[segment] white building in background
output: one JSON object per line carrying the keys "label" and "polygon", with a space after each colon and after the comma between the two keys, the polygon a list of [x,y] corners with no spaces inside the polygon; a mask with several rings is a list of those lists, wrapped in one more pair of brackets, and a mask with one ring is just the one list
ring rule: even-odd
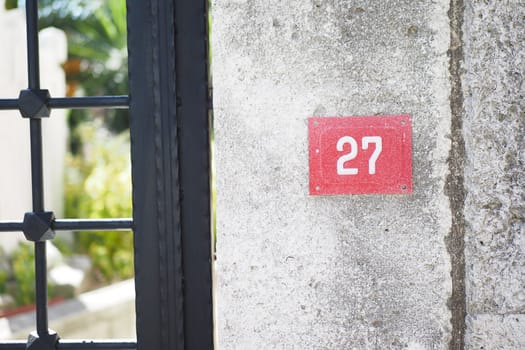
{"label": "white building in background", "polygon": [[[31,211],[31,187],[29,121],[21,117],[19,111],[0,111],[0,220],[22,221],[25,212]],[[27,72],[25,14],[23,9],[4,10],[4,1],[0,0],[0,40],[2,44],[0,50],[0,98],[17,98],[21,89],[27,88]],[[53,211],[57,217],[62,217],[63,207],[63,191],[64,164],[66,149],[67,131],[66,110],[53,110],[49,119],[43,120],[43,142],[45,201],[46,210]],[[66,92],[65,75],[60,65],[67,59],[67,42],[65,34],[60,30],[48,27],[40,32],[40,65],[41,87],[49,90],[52,97],[64,97]],[[0,246],[7,251],[12,250],[20,240],[25,239],[21,233],[0,233]]]}

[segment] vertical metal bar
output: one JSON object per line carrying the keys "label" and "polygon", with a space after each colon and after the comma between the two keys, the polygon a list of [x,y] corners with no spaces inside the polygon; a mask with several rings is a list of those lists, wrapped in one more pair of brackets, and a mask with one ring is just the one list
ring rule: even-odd
{"label": "vertical metal bar", "polygon": [[[180,147],[179,131],[184,127],[178,115],[178,97],[179,81],[177,77],[187,66],[179,66],[177,51],[183,49],[176,46],[175,14],[178,1],[166,0],[130,1],[128,3],[128,33],[130,100],[130,122],[132,158],[134,224],[137,328],[137,345],[139,350],[159,349],[170,350],[209,350],[207,346],[200,348],[186,333],[186,315],[194,312],[198,314],[189,321],[203,320],[198,338],[204,335],[206,339],[203,343],[209,343],[212,326],[202,314],[211,309],[207,298],[204,307],[196,304],[185,305],[184,296],[189,297],[184,290],[188,276],[184,274],[182,229],[181,214],[184,199],[195,196],[191,188],[182,189],[180,181]],[[198,16],[202,16],[200,0],[192,7],[189,1],[187,13],[194,13]],[[191,100],[191,87],[185,95],[186,99],[182,103],[201,103],[199,98]],[[198,260],[201,268],[201,256],[192,256],[189,252],[187,264],[191,265]],[[207,171],[193,174],[194,179],[208,178]],[[208,210],[198,214],[203,216],[203,222],[209,221],[209,201]],[[206,82],[198,77],[196,85],[202,85],[206,91]],[[197,138],[207,133],[206,125]],[[207,274],[192,276],[192,281]],[[211,288],[202,293],[211,296]],[[191,328],[196,330],[197,324],[193,324]],[[204,282],[209,288],[210,280]],[[206,43],[200,41],[201,48]],[[189,230],[188,236],[195,234]],[[186,29],[177,27],[177,31]],[[203,259],[209,261],[209,255]],[[206,271],[211,269],[208,263]]]}
{"label": "vertical metal bar", "polygon": [[[32,200],[34,212],[40,212],[44,211],[42,142],[42,131],[41,120],[37,118],[30,118],[31,155]],[[47,294],[47,272],[46,249],[46,242],[35,242],[35,252],[36,314],[37,332],[39,336],[48,335]],[[29,89],[40,89],[39,61],[38,24],[38,5],[37,0],[26,0],[26,24],[27,46],[28,80],[28,85]]]}
{"label": "vertical metal bar", "polygon": [[46,246],[46,241],[42,242],[35,242],[35,265],[36,287],[36,310],[37,332],[39,336],[48,335],[48,314],[47,301],[48,297],[47,284],[47,269]]}
{"label": "vertical metal bar", "polygon": [[175,24],[177,22],[175,59],[177,63],[176,74],[178,109],[177,114],[179,129],[180,187],[183,194],[181,201],[182,244],[184,283],[184,317],[185,349],[197,350],[210,350],[214,349],[212,279],[212,252],[210,180],[209,101],[208,88],[208,61],[207,0],[180,0],[175,2]]}
{"label": "vertical metal bar", "polygon": [[33,212],[40,212],[44,211],[43,176],[43,165],[42,142],[41,120],[36,118],[30,120],[31,166],[32,192],[32,196]]}
{"label": "vertical metal bar", "polygon": [[28,84],[29,89],[40,89],[39,61],[38,28],[38,0],[26,0],[26,8],[27,52],[28,74]]}
{"label": "vertical metal bar", "polygon": [[213,324],[211,254],[209,137],[206,8],[207,0],[163,0],[133,1],[128,2],[128,33],[130,100],[130,125],[132,154],[133,196],[135,239],[135,257],[137,332],[138,349],[193,350],[213,350]]}

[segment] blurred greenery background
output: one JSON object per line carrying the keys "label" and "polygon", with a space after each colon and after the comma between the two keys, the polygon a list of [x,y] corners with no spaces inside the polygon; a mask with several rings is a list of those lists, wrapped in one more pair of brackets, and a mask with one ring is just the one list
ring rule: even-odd
{"label": "blurred greenery background", "polygon": [[[127,109],[86,109],[70,111],[68,115],[69,137],[68,141],[69,149],[66,161],[65,182],[65,218],[115,218],[132,217],[130,144],[129,135],[129,118]],[[68,96],[128,95],[127,59],[126,0],[39,0],[39,29],[52,26],[65,31],[68,42],[68,60],[62,65],[66,75]],[[133,238],[131,232],[107,232],[76,232],[72,241],[57,239],[53,242],[65,256],[80,254],[88,255],[91,261],[91,268],[88,273],[89,289],[133,276]],[[8,287],[16,284],[15,305],[31,304],[34,300],[33,248],[27,244],[21,244],[9,259],[8,266],[0,275],[0,294],[7,292]],[[25,1],[6,0],[5,7],[9,9],[24,7]],[[55,294],[51,288],[50,295]]]}
{"label": "blurred greenery background", "polygon": [[[129,131],[129,117],[127,109],[86,109],[82,110],[71,110],[68,115],[69,138],[65,174],[65,218],[116,218],[132,216],[130,144]],[[128,80],[126,6],[126,0],[39,0],[39,28],[55,27],[65,31],[68,42],[68,60],[62,65],[66,74],[67,96],[128,95]],[[133,277],[133,237],[131,232],[80,232],[73,234],[73,240],[65,240],[58,236],[52,242],[66,258],[80,254],[89,256],[91,267],[87,275],[88,286],[83,289],[90,289],[124,279]],[[16,296],[15,305],[26,305],[34,302],[34,283],[33,250],[31,245],[22,243],[8,260],[0,248],[0,295],[7,293]],[[6,9],[24,8],[25,0],[5,0]],[[212,181],[213,234],[215,239],[215,189]],[[55,287],[50,286],[50,297],[59,294]],[[211,124],[211,141],[213,145],[213,128]],[[214,120],[211,113],[210,124]],[[209,79],[211,84],[211,67]]]}

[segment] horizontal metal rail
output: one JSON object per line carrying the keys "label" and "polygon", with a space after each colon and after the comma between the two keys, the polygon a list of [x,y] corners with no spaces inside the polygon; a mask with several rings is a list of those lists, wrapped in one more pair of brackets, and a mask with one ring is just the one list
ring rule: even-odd
{"label": "horizontal metal rail", "polygon": [[0,110],[12,110],[17,109],[19,108],[18,99],[0,99]]}
{"label": "horizontal metal rail", "polygon": [[59,231],[70,230],[74,231],[79,230],[85,231],[88,230],[131,230],[133,227],[133,219],[109,219],[87,220],[61,219],[63,220],[55,220],[54,225],[54,229]]}
{"label": "horizontal metal rail", "polygon": [[[52,227],[56,231],[87,231],[98,230],[103,231],[126,230],[133,230],[133,220],[126,218],[118,218],[116,219],[84,219],[80,220],[74,219],[63,219],[54,221]],[[23,230],[23,222],[16,222],[0,221],[0,232],[18,232]]]}
{"label": "horizontal metal rail", "polygon": [[51,98],[49,101],[49,108],[66,108],[70,109],[91,108],[128,108],[129,104],[129,96],[102,96],[100,97],[86,97],[64,98]]}
{"label": "horizontal metal rail", "polygon": [[[50,98],[47,102],[48,108],[63,109],[74,109],[97,108],[128,108],[129,104],[129,98],[126,94],[121,96],[108,96],[84,97]],[[19,108],[19,104],[18,99],[0,99],[0,110],[15,110]]]}
{"label": "horizontal metal rail", "polygon": [[[105,340],[101,341],[79,341],[65,340],[63,341],[59,341],[57,345],[57,349],[64,350],[133,350],[137,349],[137,345],[136,341],[109,341]],[[27,345],[26,341],[7,341],[0,343],[0,350],[25,350]]]}

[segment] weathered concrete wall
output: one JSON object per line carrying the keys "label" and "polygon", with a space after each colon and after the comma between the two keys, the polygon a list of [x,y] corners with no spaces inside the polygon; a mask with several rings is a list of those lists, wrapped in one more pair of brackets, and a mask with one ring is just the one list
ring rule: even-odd
{"label": "weathered concrete wall", "polygon": [[[451,226],[449,200],[443,190],[448,171],[447,161],[450,145],[449,26],[448,1],[383,1],[303,0],[277,1],[224,0],[213,3],[213,27],[218,239],[218,281],[217,304],[219,349],[445,349],[451,338],[450,311],[446,304],[451,294],[450,259],[445,242]],[[312,197],[308,195],[307,117],[396,114],[413,114],[414,195],[387,195]]]}
{"label": "weathered concrete wall", "polygon": [[[0,111],[0,119],[2,126],[0,130],[0,192],[0,220],[22,220],[24,213],[31,210],[31,194],[29,122],[21,117],[19,111]],[[27,88],[27,71],[25,27],[25,15],[23,10],[4,11],[3,1],[0,1],[0,41],[2,45],[2,53],[0,57],[0,98],[17,98],[21,89]],[[43,121],[44,170],[46,209],[54,211],[59,217],[63,210],[63,184],[64,162],[66,149],[67,129],[65,110],[53,110],[50,118]],[[60,97],[65,96],[65,75],[60,65],[65,61],[67,54],[67,44],[65,34],[57,29],[49,28],[40,33],[41,86],[50,90],[51,96]],[[23,239],[23,235],[2,234],[0,245],[10,251],[19,239]]]}
{"label": "weathered concrete wall", "polygon": [[467,349],[525,349],[525,173],[524,169],[525,151],[525,3],[520,0],[498,1],[466,1],[463,29],[464,55],[463,89],[464,93],[464,128],[466,155],[465,171],[466,275],[467,309]]}
{"label": "weathered concrete wall", "polygon": [[[525,255],[524,136],[525,7],[522,1],[439,0],[435,1],[266,0],[226,0],[213,2],[213,35],[218,237],[217,254],[217,321],[219,349],[525,349]],[[308,192],[307,117],[398,114],[413,114],[414,194],[406,196],[353,196],[309,197]]]}

